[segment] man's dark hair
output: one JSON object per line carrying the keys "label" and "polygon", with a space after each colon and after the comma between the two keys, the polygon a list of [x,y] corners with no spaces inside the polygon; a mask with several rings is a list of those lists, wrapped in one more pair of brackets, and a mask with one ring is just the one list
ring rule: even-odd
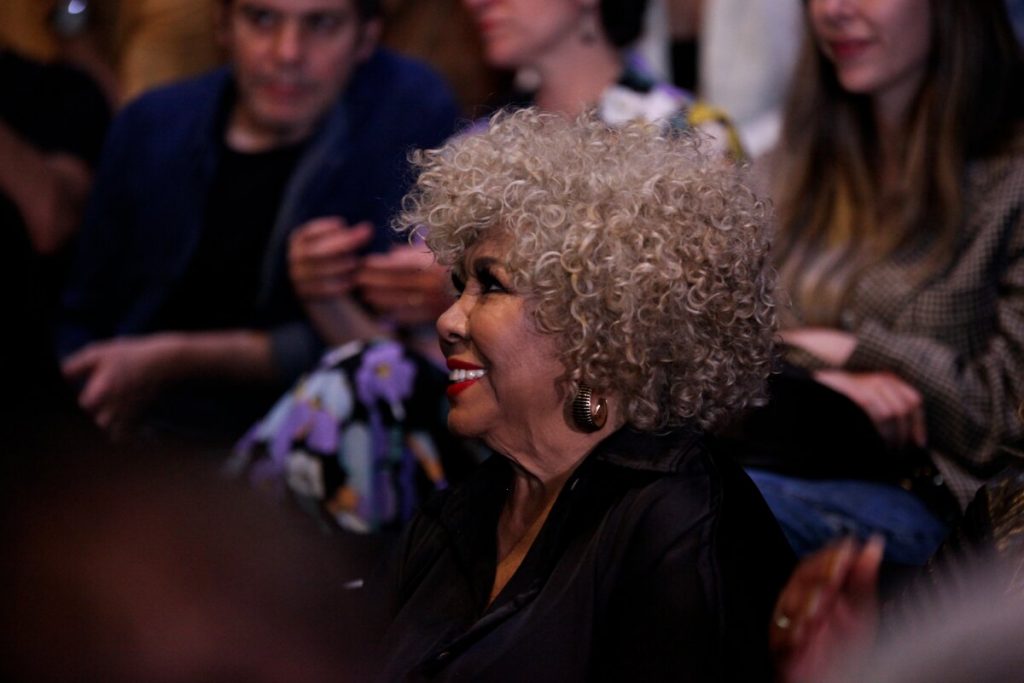
{"label": "man's dark hair", "polygon": [[356,8],[361,20],[366,21],[379,17],[380,12],[380,0],[355,0]]}
{"label": "man's dark hair", "polygon": [[618,47],[624,47],[636,41],[641,34],[648,0],[600,0],[600,14],[602,25],[607,36],[612,44]]}
{"label": "man's dark hair", "polygon": [[[352,0],[360,20],[364,22],[378,17],[381,11],[380,4],[380,0]],[[221,0],[221,3],[226,7],[237,0]]]}

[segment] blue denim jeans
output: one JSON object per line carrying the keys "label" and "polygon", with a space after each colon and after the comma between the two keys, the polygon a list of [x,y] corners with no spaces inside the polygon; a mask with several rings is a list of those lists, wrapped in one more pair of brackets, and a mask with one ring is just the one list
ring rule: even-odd
{"label": "blue denim jeans", "polygon": [[895,485],[857,480],[807,480],[749,468],[748,473],[760,490],[798,556],[806,555],[836,538],[849,535],[864,539],[873,534],[881,534],[886,540],[885,561],[909,565],[922,565],[933,554],[949,530],[917,497]]}

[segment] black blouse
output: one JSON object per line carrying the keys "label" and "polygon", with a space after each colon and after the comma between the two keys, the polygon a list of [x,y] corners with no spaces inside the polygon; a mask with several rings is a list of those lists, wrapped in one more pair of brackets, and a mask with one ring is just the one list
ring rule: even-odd
{"label": "black blouse", "polygon": [[617,680],[646,681],[771,680],[767,635],[772,606],[794,563],[789,548],[757,490],[737,465],[709,453],[699,432],[684,429],[660,436],[623,429],[602,442],[569,479],[520,567],[491,605],[486,604],[495,574],[497,521],[512,474],[508,461],[493,455],[467,483],[430,501],[408,529],[398,561],[395,614],[384,641],[383,680],[548,681]]}

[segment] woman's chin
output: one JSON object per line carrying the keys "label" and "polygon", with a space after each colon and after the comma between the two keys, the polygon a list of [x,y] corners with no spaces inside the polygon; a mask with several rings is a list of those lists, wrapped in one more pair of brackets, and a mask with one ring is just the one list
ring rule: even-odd
{"label": "woman's chin", "polygon": [[479,438],[481,435],[479,428],[475,428],[472,423],[462,419],[457,414],[449,413],[447,423],[449,431],[454,435],[461,438]]}
{"label": "woman's chin", "polygon": [[500,43],[488,44],[485,49],[485,55],[488,65],[496,69],[515,70],[519,69],[525,66],[527,60],[522,57],[518,51],[508,46]]}

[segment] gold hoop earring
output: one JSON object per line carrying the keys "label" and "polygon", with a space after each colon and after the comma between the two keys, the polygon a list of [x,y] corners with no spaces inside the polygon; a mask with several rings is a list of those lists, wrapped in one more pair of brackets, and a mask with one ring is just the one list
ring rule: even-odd
{"label": "gold hoop earring", "polygon": [[572,414],[575,424],[581,431],[588,432],[598,431],[607,423],[607,403],[603,398],[599,398],[594,402],[592,388],[582,383],[572,403]]}

